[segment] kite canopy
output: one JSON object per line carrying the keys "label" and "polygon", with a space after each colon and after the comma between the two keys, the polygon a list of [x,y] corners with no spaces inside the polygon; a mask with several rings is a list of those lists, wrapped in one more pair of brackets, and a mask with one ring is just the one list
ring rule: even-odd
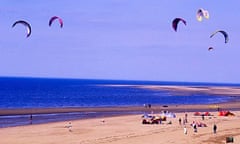
{"label": "kite canopy", "polygon": [[209,19],[209,12],[208,11],[203,9],[204,8],[200,8],[197,12],[196,17],[198,21],[202,21],[203,17],[207,19]]}
{"label": "kite canopy", "polygon": [[178,24],[181,20],[186,26],[186,21],[184,19],[180,18],[175,18],[172,22],[172,26],[175,31],[177,31]]}
{"label": "kite canopy", "polygon": [[215,32],[211,34],[210,38],[212,38],[215,34],[220,33],[222,33],[225,39],[225,43],[227,43],[229,40],[228,34],[224,31],[222,30],[219,30],[215,31]]}
{"label": "kite canopy", "polygon": [[213,50],[213,47],[209,47],[208,50],[209,51]]}
{"label": "kite canopy", "polygon": [[196,16],[196,17],[198,21],[202,21],[203,13],[204,10],[202,8],[198,10]]}
{"label": "kite canopy", "polygon": [[12,26],[13,27],[15,27],[15,25],[20,24],[24,25],[27,29],[27,36],[28,38],[31,34],[31,28],[30,24],[23,20],[19,20],[15,22]]}
{"label": "kite canopy", "polygon": [[63,26],[63,21],[60,17],[56,16],[54,16],[50,18],[49,22],[49,26],[51,26],[54,20],[55,21],[57,19],[59,21],[61,29]]}
{"label": "kite canopy", "polygon": [[206,19],[209,19],[210,15],[209,17],[209,12],[206,10],[204,10],[203,15]]}

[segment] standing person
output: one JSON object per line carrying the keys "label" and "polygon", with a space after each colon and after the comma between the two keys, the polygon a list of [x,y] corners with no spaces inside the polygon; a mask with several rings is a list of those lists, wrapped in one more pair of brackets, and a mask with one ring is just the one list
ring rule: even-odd
{"label": "standing person", "polygon": [[148,104],[148,108],[151,108],[151,104]]}
{"label": "standing person", "polygon": [[202,120],[204,120],[204,114],[202,114]]}
{"label": "standing person", "polygon": [[72,132],[72,123],[70,121],[68,126],[69,132]]}
{"label": "standing person", "polygon": [[214,122],[213,129],[214,134],[216,134],[217,126]]}
{"label": "standing person", "polygon": [[186,136],[187,133],[187,129],[185,125],[184,127],[184,133]]}
{"label": "standing person", "polygon": [[195,122],[193,125],[194,132],[196,133],[197,131],[197,124]]}
{"label": "standing person", "polygon": [[181,118],[179,118],[179,125],[181,125]]}
{"label": "standing person", "polygon": [[187,118],[188,116],[186,112],[185,114],[185,123],[188,123]]}
{"label": "standing person", "polygon": [[148,107],[146,105],[146,104],[143,104],[144,108]]}
{"label": "standing person", "polygon": [[186,123],[184,117],[183,120],[183,125],[187,124]]}
{"label": "standing person", "polygon": [[33,117],[31,113],[29,120],[30,120],[30,124],[32,124]]}

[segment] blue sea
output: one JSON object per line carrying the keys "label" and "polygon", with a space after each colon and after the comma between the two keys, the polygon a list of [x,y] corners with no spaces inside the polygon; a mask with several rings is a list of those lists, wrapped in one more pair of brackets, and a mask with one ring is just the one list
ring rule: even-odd
{"label": "blue sea", "polygon": [[[102,80],[80,79],[67,79],[45,78],[20,78],[2,77],[0,80],[0,109],[19,108],[41,108],[84,107],[95,107],[118,106],[141,106],[144,104],[160,105],[195,104],[208,104],[220,102],[227,102],[236,99],[235,97],[220,95],[215,96],[199,92],[185,93],[179,93],[177,94],[171,91],[164,90],[152,90],[133,87],[130,85],[164,85],[200,86],[240,86],[237,84],[203,83],[189,82],[177,82],[155,81],[136,81],[114,80]],[[118,86],[120,85],[127,85],[125,86]]]}
{"label": "blue sea", "polygon": [[[209,104],[232,101],[240,97],[225,96],[223,95],[211,95],[199,92],[191,92],[177,93],[173,91],[145,89],[132,86],[133,85],[163,85],[186,86],[240,86],[240,85],[236,84],[203,83],[183,82],[150,81],[136,81],[114,80],[102,80],[80,79],[33,78],[0,77],[0,110],[8,109],[41,108],[55,108],[78,107],[107,107],[130,106],[143,106],[144,104],[159,105],[197,104]],[[69,113],[33,114],[33,121],[29,122],[29,114],[23,115],[6,115],[0,116],[0,128],[24,125],[61,121],[67,121],[69,120],[104,116],[138,113],[140,112],[73,112]]]}

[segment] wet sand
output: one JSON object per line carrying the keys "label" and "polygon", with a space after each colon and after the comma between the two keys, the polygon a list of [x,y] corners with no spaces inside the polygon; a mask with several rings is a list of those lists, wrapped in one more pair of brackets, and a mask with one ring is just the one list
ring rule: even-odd
{"label": "wet sand", "polygon": [[201,110],[212,111],[216,111],[219,107],[220,109],[233,110],[240,110],[240,101],[234,101],[232,102],[221,103],[213,104],[206,104],[200,105],[202,104],[190,105],[152,105],[151,108],[147,108],[143,106],[119,107],[84,107],[64,108],[36,108],[32,109],[28,108],[24,109],[0,109],[0,116],[13,115],[35,114],[44,114],[59,113],[63,113],[84,112],[123,112],[121,113],[127,112],[125,113],[132,112],[152,112],[152,111],[156,112],[160,112],[164,110],[170,110],[176,112],[194,111]]}

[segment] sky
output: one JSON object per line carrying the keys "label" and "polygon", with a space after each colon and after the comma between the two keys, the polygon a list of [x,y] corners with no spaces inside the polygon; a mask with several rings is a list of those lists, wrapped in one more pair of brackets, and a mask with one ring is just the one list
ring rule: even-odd
{"label": "sky", "polygon": [[[239,83],[240,83],[240,46],[239,10],[240,0],[235,0],[222,1],[216,0],[206,1],[200,0],[60,0],[44,0],[40,1],[20,0],[1,0],[0,11],[0,76],[15,77],[37,77],[60,78],[97,79],[138,80],[163,81]],[[18,20],[24,20],[31,24],[32,29],[32,33],[30,37],[26,39],[26,29],[23,25],[18,25],[12,28],[12,24]],[[202,22],[196,21],[196,13],[199,8],[208,9],[210,16],[209,20],[204,18]],[[47,21],[53,16],[58,16],[62,18],[64,22],[63,28],[60,27],[58,22],[54,22],[50,28]],[[177,17],[185,19],[188,24],[179,23],[177,33],[172,28],[172,20]],[[210,39],[210,35],[217,30],[223,30],[227,32],[229,36],[229,42],[225,44],[223,36],[219,33]],[[213,51],[208,51],[208,47],[214,47]]]}

